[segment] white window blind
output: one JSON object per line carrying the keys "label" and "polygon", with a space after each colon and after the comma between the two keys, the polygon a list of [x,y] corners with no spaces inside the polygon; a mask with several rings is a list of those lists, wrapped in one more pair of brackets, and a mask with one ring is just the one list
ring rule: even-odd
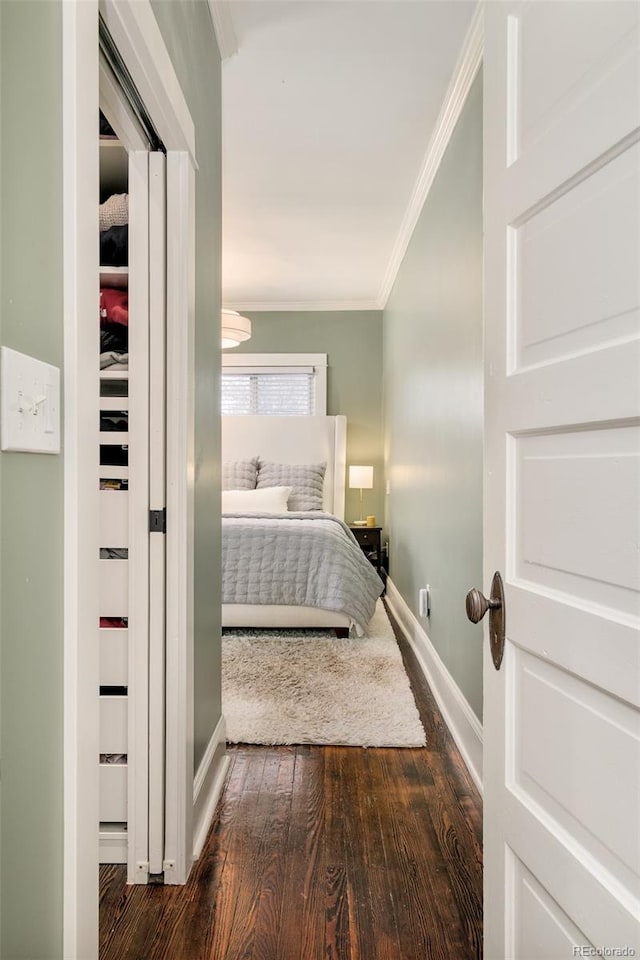
{"label": "white window blind", "polygon": [[241,355],[223,355],[221,381],[221,411],[223,415],[254,415],[313,416],[326,414],[326,377],[327,357],[322,354],[245,354]]}
{"label": "white window blind", "polygon": [[225,415],[254,415],[311,416],[315,414],[315,390],[313,369],[304,371],[276,370],[266,372],[244,371],[236,369],[232,373],[223,372],[222,377],[221,412]]}

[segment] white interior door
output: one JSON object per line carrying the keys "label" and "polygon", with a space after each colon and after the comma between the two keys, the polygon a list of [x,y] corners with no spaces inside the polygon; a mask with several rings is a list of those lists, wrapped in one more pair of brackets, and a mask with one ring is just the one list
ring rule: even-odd
{"label": "white interior door", "polygon": [[485,57],[485,223],[486,425],[485,588],[496,569],[505,577],[506,644],[502,668],[496,672],[486,645],[484,674],[485,814],[485,960],[549,960],[590,955],[585,948],[640,951],[640,732],[639,537],[640,533],[639,166],[638,4],[623,2],[494,2],[486,4]]}

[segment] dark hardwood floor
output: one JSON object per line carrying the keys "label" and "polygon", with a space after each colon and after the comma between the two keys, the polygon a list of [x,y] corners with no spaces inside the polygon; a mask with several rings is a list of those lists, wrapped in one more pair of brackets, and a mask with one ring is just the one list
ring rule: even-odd
{"label": "dark hardwood floor", "polygon": [[103,866],[100,875],[100,960],[372,960],[475,960],[482,953],[482,890],[481,799],[460,758],[432,696],[405,642],[399,640],[427,736],[427,748],[409,749],[298,746],[288,747],[231,746],[231,763],[226,786],[203,853],[186,887],[126,886],[123,866]]}

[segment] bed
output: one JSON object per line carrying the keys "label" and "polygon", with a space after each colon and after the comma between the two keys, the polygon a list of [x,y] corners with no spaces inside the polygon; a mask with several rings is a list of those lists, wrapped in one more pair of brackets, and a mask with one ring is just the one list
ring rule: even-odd
{"label": "bed", "polygon": [[[329,627],[361,633],[384,587],[344,522],[346,455],[346,417],[323,417],[222,416],[223,490],[251,490],[250,461],[260,460],[255,487],[278,486],[280,476],[294,485],[287,510],[270,508],[270,512],[244,509],[248,498],[223,492],[223,584],[222,627],[286,628],[305,627]],[[310,476],[315,486],[307,499],[306,489],[295,486]],[[313,468],[325,463],[324,476],[318,480]],[[305,467],[301,481],[297,466]],[[307,510],[311,504],[322,509]]]}

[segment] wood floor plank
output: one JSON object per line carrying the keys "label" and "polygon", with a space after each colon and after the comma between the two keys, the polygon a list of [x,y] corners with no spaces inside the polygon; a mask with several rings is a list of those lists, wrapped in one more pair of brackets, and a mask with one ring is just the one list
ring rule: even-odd
{"label": "wood floor plank", "polygon": [[417,960],[480,960],[482,931],[482,833],[481,800],[407,643],[398,639],[427,737],[427,747],[411,749],[298,746],[278,747],[230,745],[228,778],[205,846],[186,887],[126,887],[126,868],[104,865],[100,871],[100,960]]}
{"label": "wood floor plank", "polygon": [[352,777],[358,785],[357,792],[359,814],[363,829],[363,854],[366,873],[364,880],[370,903],[372,921],[367,956],[375,960],[395,960],[401,955],[400,942],[393,891],[388,881],[388,867],[384,831],[380,815],[379,782],[378,776],[379,764],[377,760],[378,751],[363,750],[356,755]]}
{"label": "wood floor plank", "polygon": [[422,955],[433,960],[450,960],[448,936],[433,880],[432,868],[438,861],[438,855],[432,844],[430,835],[423,829],[417,831],[410,804],[399,781],[396,757],[386,755],[382,760],[383,775],[385,779],[385,796],[390,797],[389,809],[390,817],[389,837],[391,841],[392,861],[398,873],[398,882],[403,893],[403,905],[406,915],[406,928],[410,933],[411,941],[403,945],[405,952],[414,949],[416,944],[422,949]]}
{"label": "wood floor plank", "polygon": [[[445,815],[455,802],[453,795],[443,802],[435,785],[427,789],[414,791],[407,809],[407,814],[416,831],[421,833],[423,843],[422,851],[426,851],[428,841],[430,854],[423,858],[429,865],[428,880],[438,904],[438,913],[447,932],[450,960],[471,960],[476,956],[474,943],[469,942],[467,921],[469,910],[481,924],[481,917],[475,909],[476,899],[470,891],[481,888],[482,878],[481,870],[473,874],[473,867],[476,863],[475,844],[465,824],[457,817],[456,826],[460,831],[457,835],[451,819]],[[469,891],[461,891],[454,881],[463,865],[465,869],[465,883],[469,882]],[[406,756],[405,764],[415,764],[415,756]],[[471,860],[471,867],[466,871],[465,857]],[[466,892],[468,897],[459,897]],[[437,762],[433,763],[437,771]]]}
{"label": "wood floor plank", "polygon": [[325,908],[324,885],[325,874],[324,843],[325,800],[323,791],[325,758],[323,748],[299,749],[296,756],[289,842],[285,855],[285,866],[282,893],[284,908],[277,943],[278,957],[322,957],[324,953],[324,914]]}
{"label": "wood floor plank", "polygon": [[324,956],[329,960],[352,960],[357,957],[359,952],[356,947],[354,933],[351,928],[351,919],[349,907],[349,898],[345,865],[327,865],[326,872],[325,935],[325,943]]}
{"label": "wood floor plank", "polygon": [[360,748],[331,747],[327,749],[325,761],[325,809],[326,910],[325,951],[327,956],[340,957],[353,957],[368,956],[366,945],[371,938],[374,924],[366,879],[366,866],[365,849],[356,780],[347,769],[348,764],[361,752]]}
{"label": "wood floor plank", "polygon": [[250,770],[244,782],[244,793],[255,793],[255,803],[249,804],[241,821],[240,835],[236,837],[237,843],[231,844],[227,854],[227,861],[242,870],[243,883],[235,885],[232,921],[223,928],[225,933],[224,945],[215,934],[212,949],[214,956],[224,948],[227,960],[242,960],[253,956],[258,910],[263,882],[273,853],[268,841],[270,817],[273,806],[273,792],[282,756],[277,751],[267,747],[263,753],[263,764],[256,763],[255,776]]}
{"label": "wood floor plank", "polygon": [[286,908],[281,895],[284,883],[285,863],[282,853],[288,844],[293,794],[294,790],[295,752],[294,748],[284,748],[280,756],[280,761],[272,792],[273,801],[264,838],[265,851],[268,858],[261,880],[255,926],[255,931],[252,954],[252,960],[270,960],[278,955],[278,933],[285,918]]}

